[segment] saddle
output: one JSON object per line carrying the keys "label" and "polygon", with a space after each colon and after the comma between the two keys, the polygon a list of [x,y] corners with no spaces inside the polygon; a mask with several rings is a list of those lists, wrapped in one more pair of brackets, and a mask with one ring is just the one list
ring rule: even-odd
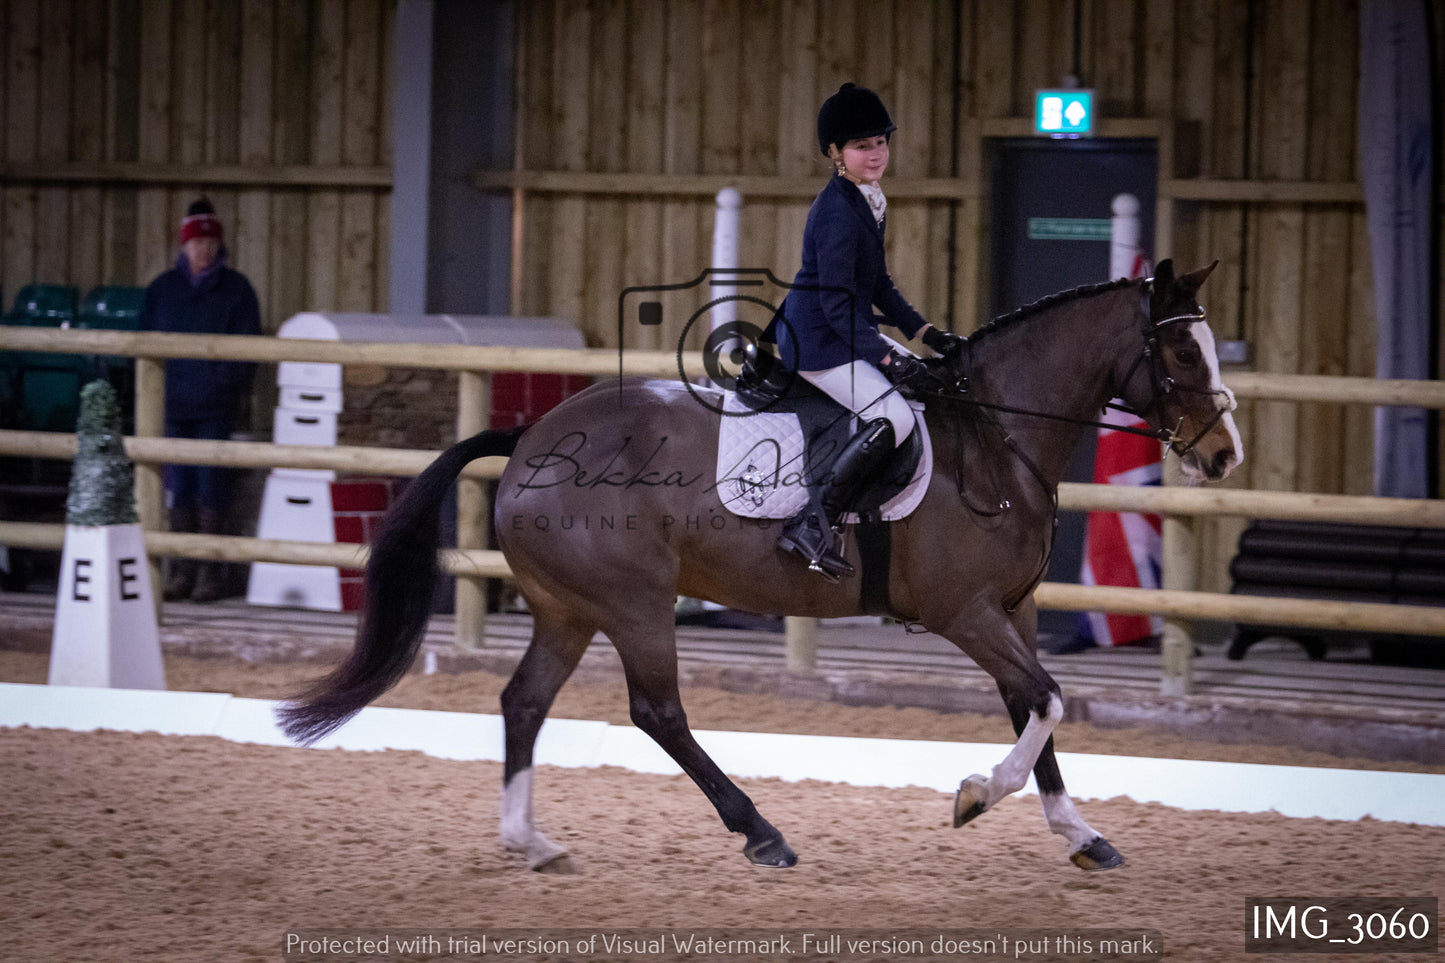
{"label": "saddle", "polygon": [[[859,428],[858,419],[850,411],[754,345],[749,345],[733,390],[726,395],[720,441],[717,482],[723,502],[733,513],[756,518],[788,518],[817,498],[838,454]],[[849,521],[904,518],[921,499],[931,467],[931,451],[921,417],[909,438],[892,453],[865,488]],[[910,402],[921,413],[922,405]]]}

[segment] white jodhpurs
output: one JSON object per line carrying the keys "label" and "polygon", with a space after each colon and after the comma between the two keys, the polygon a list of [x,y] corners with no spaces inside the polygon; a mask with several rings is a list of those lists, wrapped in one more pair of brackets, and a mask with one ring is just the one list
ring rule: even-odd
{"label": "white jodhpurs", "polygon": [[849,364],[816,371],[799,371],[799,375],[861,418],[865,423],[880,417],[887,418],[893,427],[895,447],[903,444],[915,428],[915,415],[907,401],[893,386],[878,368],[862,360],[855,360]]}

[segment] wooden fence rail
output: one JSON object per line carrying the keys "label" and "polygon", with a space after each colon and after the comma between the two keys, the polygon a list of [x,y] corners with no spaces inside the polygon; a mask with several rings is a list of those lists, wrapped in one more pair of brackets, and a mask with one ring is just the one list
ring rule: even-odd
{"label": "wooden fence rail", "polygon": [[[455,371],[512,371],[608,376],[623,374],[677,378],[679,356],[673,351],[488,347],[481,346],[308,340],[270,337],[218,336],[48,328],[0,325],[0,350],[51,352],[125,356],[154,359],[193,358],[263,362],[291,361],[427,368]],[[1239,400],[1251,400],[1411,406],[1445,409],[1445,382],[1229,371],[1225,378]],[[683,358],[688,376],[705,376],[700,357]]]}
{"label": "wooden fence rail", "polygon": [[[166,358],[385,365],[455,370],[474,380],[500,369],[608,376],[619,373],[677,377],[678,356],[666,351],[562,350],[355,342],[34,328],[0,325],[0,349],[133,356],[151,363]],[[1044,583],[1035,597],[1043,608],[1157,614],[1178,619],[1214,619],[1323,628],[1445,636],[1445,609],[1247,597],[1191,591],[1157,591]],[[1069,510],[1149,512],[1171,516],[1234,516],[1297,520],[1324,520],[1445,528],[1445,502],[1251,490],[1134,487],[1064,483],[1060,487],[1060,507]],[[129,457],[143,467],[172,462],[258,468],[280,467],[326,469],[358,474],[416,475],[439,453],[371,447],[315,447],[245,442],[209,442],[157,437],[161,399],[155,372],[137,379],[137,436],[124,440]],[[1445,383],[1235,372],[1227,377],[1240,398],[1445,408]],[[159,511],[150,508],[147,547],[155,556],[171,555],[242,562],[267,561],[352,568],[364,565],[366,547],[163,532],[158,530]],[[467,546],[443,553],[443,567],[472,586],[472,605],[480,605],[480,579],[511,575],[502,553]],[[0,430],[0,454],[69,460],[76,450],[75,435]],[[0,521],[0,544],[47,549],[62,548],[64,526]],[[473,482],[500,477],[505,458],[474,461],[463,474]],[[481,641],[482,614],[458,612],[458,625],[467,624],[471,645]],[[138,481],[138,497],[156,498],[153,473],[149,490]],[[476,421],[463,411],[458,424]]]}
{"label": "wooden fence rail", "polygon": [[[1296,521],[1330,521],[1445,529],[1445,501],[1230,489],[1121,486],[1064,482],[1059,487],[1059,508],[1072,511],[1145,512],[1168,516],[1227,516]],[[358,446],[321,447],[233,441],[216,441],[128,436],[123,443],[131,461],[144,464],[176,463],[248,468],[328,469],[349,474],[397,476],[415,476],[425,469],[441,452]],[[76,450],[77,436],[59,433],[0,430],[0,454],[70,461]],[[470,463],[461,476],[479,480],[499,479],[508,459],[490,456]]]}
{"label": "wooden fence rail", "polygon": [[[1044,583],[1035,592],[1040,608],[1163,615],[1180,618],[1231,621],[1355,631],[1375,631],[1445,637],[1445,608],[1246,596],[1215,593]],[[370,550],[364,545],[321,543],[184,533],[146,532],[147,550],[159,554],[232,562],[270,562],[352,568],[364,568]],[[443,571],[460,577],[507,578],[512,574],[502,553],[494,550],[444,550],[439,554]],[[64,540],[64,525],[0,521],[0,545],[60,551]]]}

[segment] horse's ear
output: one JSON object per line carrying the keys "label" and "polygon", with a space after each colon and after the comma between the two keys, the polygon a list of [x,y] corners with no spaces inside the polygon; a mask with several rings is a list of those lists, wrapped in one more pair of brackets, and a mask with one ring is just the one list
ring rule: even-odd
{"label": "horse's ear", "polygon": [[1175,281],[1171,259],[1163,259],[1155,268],[1153,280],[1151,300],[1156,309],[1161,309],[1172,294]]}
{"label": "horse's ear", "polygon": [[1209,265],[1179,278],[1179,285],[1191,297],[1195,294],[1219,263],[1217,259]]}

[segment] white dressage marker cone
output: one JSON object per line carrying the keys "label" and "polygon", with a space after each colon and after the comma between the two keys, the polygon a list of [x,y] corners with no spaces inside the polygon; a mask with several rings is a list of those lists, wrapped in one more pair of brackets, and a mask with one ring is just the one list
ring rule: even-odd
{"label": "white dressage marker cone", "polygon": [[143,532],[137,518],[134,499],[134,468],[124,452],[116,393],[106,381],[94,381],[82,390],[78,431],[79,445],[72,472],[67,505],[67,522],[48,681],[53,685],[151,689],[166,689]]}

